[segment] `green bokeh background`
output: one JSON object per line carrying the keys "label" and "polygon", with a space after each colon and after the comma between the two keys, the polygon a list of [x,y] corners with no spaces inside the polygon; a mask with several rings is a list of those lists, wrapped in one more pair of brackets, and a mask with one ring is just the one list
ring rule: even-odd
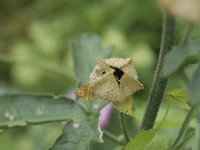
{"label": "green bokeh background", "polygon": [[[136,107],[134,114],[135,118],[132,120],[128,120],[130,135],[134,134],[135,131],[134,126],[139,126],[144,110],[150,87],[152,82],[160,46],[162,29],[162,10],[155,1],[143,0],[128,0],[124,1],[118,0],[103,0],[99,1],[93,0],[76,0],[72,1],[66,0],[2,0],[0,3],[0,93],[19,92],[37,92],[44,93],[65,94],[69,91],[75,89],[78,82],[74,74],[72,56],[70,46],[70,41],[81,33],[86,32],[94,33],[101,37],[104,46],[114,45],[113,57],[120,57],[124,58],[131,57],[138,74],[140,82],[144,84],[145,89],[138,93],[137,92],[134,100]],[[54,123],[46,123],[42,125],[30,125],[26,127],[17,127],[6,129],[0,136],[0,147],[4,150],[16,149],[33,150],[45,149],[51,145],[61,132],[63,125],[59,122]],[[117,135],[121,134],[119,123],[118,112],[113,110],[109,126],[106,128],[111,132]],[[186,85],[184,81],[185,77],[183,72],[179,72],[170,78],[167,89]],[[102,138],[106,141],[102,144],[91,142],[91,147],[95,147],[95,149],[121,149],[116,144],[105,137]],[[178,20],[176,34],[176,41],[179,41],[184,33],[187,23]],[[166,106],[161,106],[160,119],[164,113]],[[196,37],[200,33],[198,29],[194,29],[197,31],[193,32],[192,37]],[[180,122],[185,118],[179,117]],[[175,113],[172,109],[171,116]],[[172,138],[174,133],[171,130]],[[185,113],[181,110],[180,114]]]}

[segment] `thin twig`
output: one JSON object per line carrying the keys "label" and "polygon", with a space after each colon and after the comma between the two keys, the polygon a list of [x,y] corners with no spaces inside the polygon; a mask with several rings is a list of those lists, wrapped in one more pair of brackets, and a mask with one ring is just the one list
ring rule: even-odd
{"label": "thin twig", "polygon": [[183,144],[184,144],[195,135],[195,131],[193,131],[193,132],[189,134],[186,138],[184,138],[180,144],[178,144],[176,148],[177,150],[180,149]]}
{"label": "thin twig", "polygon": [[155,131],[157,131],[161,126],[164,122],[167,116],[169,111],[170,105],[171,100],[168,100],[167,109],[163,118],[159,125],[155,128]]}
{"label": "thin twig", "polygon": [[125,119],[124,113],[121,113],[120,111],[120,119],[121,127],[125,137],[127,144],[130,140],[130,139],[127,131]]}
{"label": "thin twig", "polygon": [[111,140],[115,142],[120,144],[124,144],[124,142],[120,140],[119,139],[116,135],[113,134],[106,130],[103,130],[103,135],[105,136]]}

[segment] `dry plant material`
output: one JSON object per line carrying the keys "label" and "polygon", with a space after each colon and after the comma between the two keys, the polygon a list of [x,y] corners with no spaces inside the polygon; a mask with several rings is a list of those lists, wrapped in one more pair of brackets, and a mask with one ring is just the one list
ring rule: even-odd
{"label": "dry plant material", "polygon": [[120,58],[112,58],[103,60],[103,59],[97,57],[97,61],[98,63],[90,75],[90,81],[81,86],[73,92],[87,100],[91,100],[99,98],[111,101],[114,107],[121,112],[125,113],[128,115],[133,116],[132,111],[132,102],[131,95],[135,92],[141,89],[143,89],[143,85],[138,81],[138,77],[131,58],[124,59]]}
{"label": "dry plant material", "polygon": [[160,5],[164,8],[166,12],[175,17],[179,17],[192,23],[200,24],[200,0],[159,0]]}

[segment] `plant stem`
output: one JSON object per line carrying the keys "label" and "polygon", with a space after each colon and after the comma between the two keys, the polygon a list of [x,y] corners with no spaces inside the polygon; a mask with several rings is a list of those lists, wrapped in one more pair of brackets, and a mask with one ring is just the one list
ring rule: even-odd
{"label": "plant stem", "polygon": [[150,93],[148,100],[147,105],[143,119],[141,126],[141,129],[148,130],[152,128],[154,124],[162,99],[168,79],[163,77],[162,76],[163,61],[164,59],[165,54],[172,48],[174,41],[175,24],[175,20],[172,18],[166,15],[164,15],[164,22],[162,36],[161,48],[160,50],[159,57],[155,73],[154,78],[154,80],[151,88]]}
{"label": "plant stem", "polygon": [[120,119],[121,127],[125,137],[127,144],[130,140],[129,135],[128,134],[126,126],[125,118],[124,114],[120,112]]}
{"label": "plant stem", "polygon": [[106,130],[103,130],[103,135],[110,139],[111,140],[115,142],[120,144],[124,144],[123,141],[119,140],[117,136],[111,133]]}
{"label": "plant stem", "polygon": [[155,128],[155,131],[157,131],[161,126],[165,120],[168,114],[170,106],[170,102],[172,101],[168,100],[167,109],[163,118],[159,125]]}
{"label": "plant stem", "polygon": [[183,144],[184,144],[195,135],[195,131],[194,131],[191,133],[185,138],[183,140],[180,144],[178,144],[176,148],[177,150],[180,149]]}

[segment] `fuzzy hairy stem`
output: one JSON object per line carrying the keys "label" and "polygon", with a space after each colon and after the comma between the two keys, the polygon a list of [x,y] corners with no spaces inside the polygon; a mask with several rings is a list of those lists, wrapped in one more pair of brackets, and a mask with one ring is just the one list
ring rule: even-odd
{"label": "fuzzy hairy stem", "polygon": [[157,65],[154,77],[154,80],[151,88],[150,93],[148,100],[147,105],[143,119],[141,126],[141,129],[148,130],[152,128],[154,124],[162,99],[165,89],[168,79],[163,77],[162,76],[162,70],[164,57],[167,52],[172,48],[174,41],[175,24],[175,20],[167,15],[164,15],[164,22],[163,26],[162,39],[160,51]]}

